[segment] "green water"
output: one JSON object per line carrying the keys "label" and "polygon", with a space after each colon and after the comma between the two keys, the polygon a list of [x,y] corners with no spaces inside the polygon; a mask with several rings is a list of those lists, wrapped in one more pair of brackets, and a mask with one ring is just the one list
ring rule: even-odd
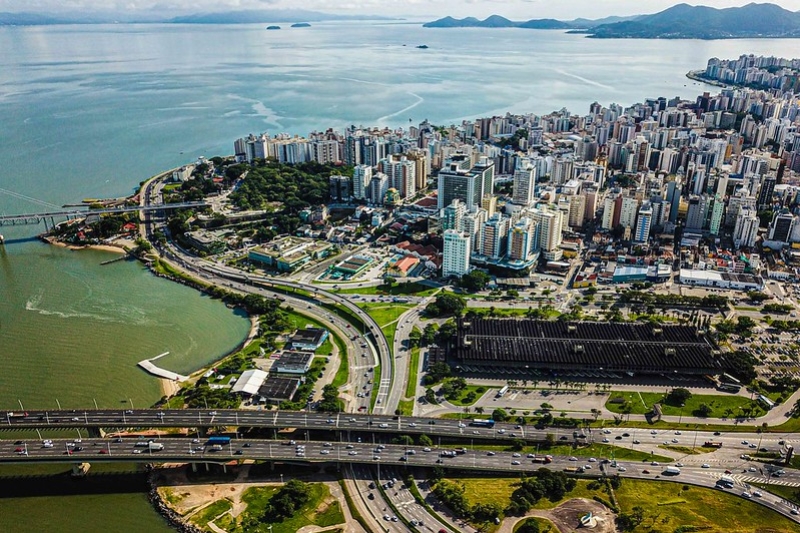
{"label": "green water", "polygon": [[139,407],[150,405],[161,396],[159,381],[136,367],[138,361],[167,352],[171,354],[157,361],[160,366],[182,373],[188,373],[225,354],[246,336],[250,324],[244,317],[184,286],[153,277],[140,263],[124,261],[102,266],[100,262],[116,256],[110,253],[85,250],[75,251],[34,243],[21,244],[26,253],[17,253],[16,246],[10,245],[0,257],[0,345],[2,349],[0,380],[0,409],[18,409],[20,400],[25,408],[56,408],[58,400],[63,408],[84,408],[93,406],[112,407],[131,403]]}

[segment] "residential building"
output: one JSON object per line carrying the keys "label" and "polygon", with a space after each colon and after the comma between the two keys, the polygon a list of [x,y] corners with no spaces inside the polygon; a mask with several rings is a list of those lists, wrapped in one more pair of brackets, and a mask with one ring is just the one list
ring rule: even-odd
{"label": "residential building", "polygon": [[734,245],[738,248],[746,247],[751,248],[755,245],[759,224],[759,220],[754,209],[745,208],[739,210],[736,220],[733,237]]}
{"label": "residential building", "polygon": [[458,276],[462,276],[470,272],[470,259],[472,247],[472,240],[470,236],[454,229],[449,229],[444,231],[443,248],[442,273],[443,277]]}

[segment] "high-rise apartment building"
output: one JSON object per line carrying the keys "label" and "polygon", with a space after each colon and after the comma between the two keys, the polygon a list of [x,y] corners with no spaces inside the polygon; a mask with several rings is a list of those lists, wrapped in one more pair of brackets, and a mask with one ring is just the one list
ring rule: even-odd
{"label": "high-rise apartment building", "polygon": [[759,220],[754,209],[747,208],[740,209],[736,218],[733,237],[734,245],[738,248],[744,247],[751,248],[755,245],[759,224]]}
{"label": "high-rise apartment building", "polygon": [[365,165],[358,165],[354,168],[353,179],[353,184],[352,189],[354,198],[358,200],[363,200],[367,198],[372,177],[372,167]]}
{"label": "high-rise apartment building", "polygon": [[462,276],[470,272],[471,238],[467,235],[453,229],[449,229],[444,232],[443,241],[443,249],[442,272],[443,277],[456,276]]}
{"label": "high-rise apartment building", "polygon": [[532,203],[534,196],[536,177],[536,172],[535,167],[526,165],[524,168],[517,169],[514,173],[513,184],[513,191],[512,202],[518,205],[528,206]]}

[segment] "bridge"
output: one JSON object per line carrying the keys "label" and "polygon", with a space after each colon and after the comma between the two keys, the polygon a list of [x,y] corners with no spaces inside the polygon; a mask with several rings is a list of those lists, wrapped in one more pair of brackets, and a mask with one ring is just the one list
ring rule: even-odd
{"label": "bridge", "polygon": [[444,437],[501,440],[520,438],[531,440],[545,440],[547,432],[554,433],[555,429],[539,430],[523,426],[507,424],[496,424],[492,427],[470,426],[468,421],[414,417],[397,417],[386,415],[339,413],[332,414],[292,411],[265,411],[241,409],[210,410],[200,409],[117,409],[113,410],[69,410],[0,412],[0,430],[91,429],[96,435],[101,430],[152,428],[157,429],[188,428],[237,427],[275,429],[293,428],[299,430],[342,432],[368,432],[376,434],[425,434],[432,437]]}
{"label": "bridge", "polygon": [[66,210],[62,209],[35,213],[8,215],[0,215],[0,226],[35,225],[45,223],[48,219],[52,221],[57,218],[82,218],[88,215],[119,214],[134,212],[149,212],[180,209],[201,208],[209,207],[210,203],[203,201],[189,202],[143,206],[135,206],[113,207],[94,209],[72,209]]}

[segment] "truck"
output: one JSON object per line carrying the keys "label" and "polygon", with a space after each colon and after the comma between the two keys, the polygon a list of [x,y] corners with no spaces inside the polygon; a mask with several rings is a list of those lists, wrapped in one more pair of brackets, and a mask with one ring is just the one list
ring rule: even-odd
{"label": "truck", "polygon": [[583,467],[566,467],[563,472],[575,474],[582,473],[583,473],[584,469]]}
{"label": "truck", "polygon": [[154,451],[160,451],[164,449],[164,445],[162,443],[156,442],[148,442],[148,448],[151,452]]}
{"label": "truck", "polygon": [[680,468],[671,466],[667,466],[662,472],[663,475],[678,476],[681,472]]}
{"label": "truck", "polygon": [[537,456],[532,459],[532,463],[537,464],[548,464],[552,462],[552,456],[548,455],[544,456]]}
{"label": "truck", "polygon": [[728,488],[733,488],[735,483],[735,480],[731,477],[727,475],[723,475],[717,482],[716,484],[723,487]]}
{"label": "truck", "polygon": [[717,448],[721,448],[723,445],[723,443],[718,441],[708,441],[704,442],[703,447]]}
{"label": "truck", "polygon": [[227,436],[213,436],[208,438],[207,445],[228,445],[231,441],[231,437]]}

